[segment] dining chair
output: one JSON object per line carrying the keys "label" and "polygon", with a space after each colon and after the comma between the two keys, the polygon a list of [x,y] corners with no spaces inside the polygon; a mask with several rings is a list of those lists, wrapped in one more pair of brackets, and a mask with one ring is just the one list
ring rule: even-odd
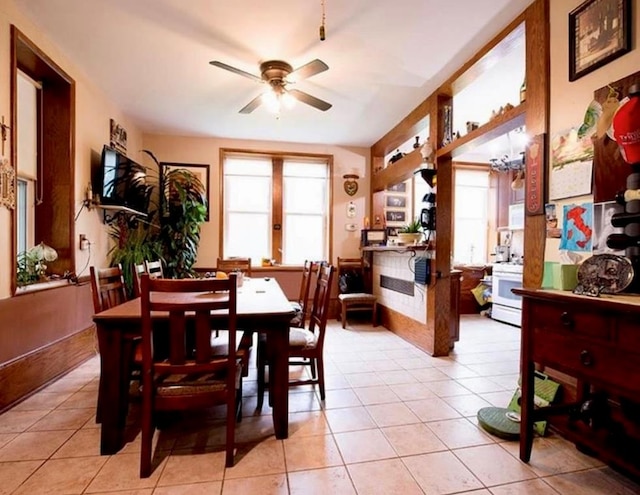
{"label": "dining chair", "polygon": [[147,273],[145,262],[133,265],[133,278],[132,276],[133,284],[133,293],[135,297],[140,297],[141,292],[140,285],[140,279],[142,274]]}
{"label": "dining chair", "polygon": [[[235,272],[240,272],[247,277],[251,277],[251,258],[245,257],[232,257],[230,258],[217,258],[216,271],[222,271],[228,274]],[[253,346],[253,330],[245,330],[239,344],[239,350],[243,359],[243,370],[244,376],[248,376],[248,372],[250,356],[250,351]]]}
{"label": "dining chair", "polygon": [[[91,283],[93,304],[95,313],[99,313],[106,310],[123,303],[128,300],[127,293],[121,265],[119,264],[113,267],[101,268],[90,267],[90,279]],[[142,361],[141,349],[139,345],[141,340],[139,335],[125,335],[125,355],[129,355],[128,361],[131,379],[139,380]],[[99,392],[98,397],[97,412],[102,411],[101,404],[103,394]],[[96,421],[101,422],[100,414],[97,414]],[[104,387],[102,374],[101,379],[100,388]]]}
{"label": "dining chair", "polygon": [[289,325],[295,327],[304,328],[309,309],[308,304],[312,275],[315,269],[316,265],[313,261],[307,260],[304,262],[298,299],[294,301],[291,301],[296,314]]}
{"label": "dining chair", "polygon": [[[346,328],[347,314],[350,311],[372,311],[372,323],[374,327],[377,326],[377,297],[371,293],[365,292],[364,287],[365,272],[364,267],[364,260],[361,258],[344,258],[338,257],[338,264],[337,271],[339,282],[339,292],[338,299],[340,306],[339,320],[341,321],[342,328]],[[355,286],[350,287],[349,280],[356,280],[359,282]]]}
{"label": "dining chair", "polygon": [[241,257],[235,257],[231,258],[217,258],[216,270],[225,272],[227,274],[234,271],[239,271],[243,272],[245,276],[251,277],[251,258]]}
{"label": "dining chair", "polygon": [[[325,400],[324,363],[323,358],[323,350],[332,284],[335,268],[327,263],[323,263],[318,266],[317,278],[308,328],[290,327],[289,332],[289,365],[295,365],[310,366],[312,378],[307,380],[289,380],[289,386],[313,384],[318,384],[320,391],[321,400]],[[258,340],[257,369],[258,395],[257,409],[262,408],[266,386],[267,344],[265,336],[261,334]]]}
{"label": "dining chair", "polygon": [[146,273],[150,274],[150,278],[164,278],[162,260],[151,261],[145,260]]}
{"label": "dining chair", "polygon": [[[142,400],[142,438],[140,460],[140,477],[145,478],[151,475],[152,467],[152,440],[155,429],[154,420],[155,412],[206,408],[226,403],[226,467],[234,465],[236,398],[242,382],[241,364],[236,355],[237,305],[236,275],[232,273],[228,279],[153,279],[147,274],[142,274],[141,281],[142,352],[143,361]],[[152,312],[169,312],[169,325],[161,330],[168,333],[169,341],[168,356],[157,357],[154,353],[153,338],[154,329]],[[221,312],[221,323],[228,331],[225,353],[212,355],[211,340],[211,311]],[[187,326],[194,333],[191,339],[187,338]]]}

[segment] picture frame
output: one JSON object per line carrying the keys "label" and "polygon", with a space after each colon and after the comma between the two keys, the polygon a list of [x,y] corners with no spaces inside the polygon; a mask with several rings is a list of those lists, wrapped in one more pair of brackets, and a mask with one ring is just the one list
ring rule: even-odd
{"label": "picture frame", "polygon": [[405,223],[406,219],[406,212],[403,210],[387,210],[385,213],[387,223],[401,223],[399,224]]}
{"label": "picture frame", "polygon": [[396,208],[405,208],[407,204],[407,200],[406,196],[387,195],[389,196],[386,196],[386,205],[387,207]]}
{"label": "picture frame", "polygon": [[407,186],[406,182],[401,182],[388,187],[387,188],[386,190],[390,192],[405,193],[406,191]]}
{"label": "picture frame", "polygon": [[163,174],[171,170],[183,169],[189,171],[197,177],[204,186],[207,203],[207,212],[205,220],[208,222],[210,217],[210,164],[192,164],[169,162],[161,162],[160,164]]}
{"label": "picture frame", "polygon": [[126,155],[127,147],[127,133],[125,129],[117,123],[114,119],[110,119],[110,143],[111,147],[122,153]]}
{"label": "picture frame", "polygon": [[587,0],[569,14],[569,81],[574,81],[587,74],[603,66],[631,50],[631,0]]}

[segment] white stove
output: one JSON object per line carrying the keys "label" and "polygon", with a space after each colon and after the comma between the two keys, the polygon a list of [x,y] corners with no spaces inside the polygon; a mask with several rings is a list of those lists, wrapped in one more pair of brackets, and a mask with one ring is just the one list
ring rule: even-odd
{"label": "white stove", "polygon": [[511,289],[522,287],[523,281],[523,265],[512,263],[496,263],[492,265],[492,304],[491,317],[496,320],[511,324],[517,326],[521,326],[521,314],[522,300],[521,296],[514,294]]}

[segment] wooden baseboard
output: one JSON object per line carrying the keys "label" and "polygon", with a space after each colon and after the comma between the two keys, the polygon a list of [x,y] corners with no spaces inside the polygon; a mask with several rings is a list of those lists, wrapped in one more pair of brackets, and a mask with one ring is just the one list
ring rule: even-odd
{"label": "wooden baseboard", "polygon": [[71,370],[97,353],[97,341],[95,327],[91,327],[59,340],[5,364],[0,367],[0,413],[34,393],[53,380]]}
{"label": "wooden baseboard", "polygon": [[431,355],[434,355],[433,340],[433,335],[428,330],[428,326],[393,310],[385,306],[378,304],[378,310],[379,320],[381,324],[397,335]]}

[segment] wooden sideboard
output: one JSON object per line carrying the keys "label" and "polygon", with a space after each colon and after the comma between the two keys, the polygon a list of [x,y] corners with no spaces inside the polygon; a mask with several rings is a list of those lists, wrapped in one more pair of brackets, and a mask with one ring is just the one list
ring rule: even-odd
{"label": "wooden sideboard", "polygon": [[[520,445],[520,459],[529,462],[532,446],[534,421],[553,416],[552,423],[562,434],[582,449],[623,470],[636,477],[640,475],[640,369],[640,296],[615,296],[587,297],[561,291],[517,289],[513,291],[523,296],[522,335],[522,415]],[[574,402],[534,409],[534,366],[548,367],[575,378],[577,382]]]}

